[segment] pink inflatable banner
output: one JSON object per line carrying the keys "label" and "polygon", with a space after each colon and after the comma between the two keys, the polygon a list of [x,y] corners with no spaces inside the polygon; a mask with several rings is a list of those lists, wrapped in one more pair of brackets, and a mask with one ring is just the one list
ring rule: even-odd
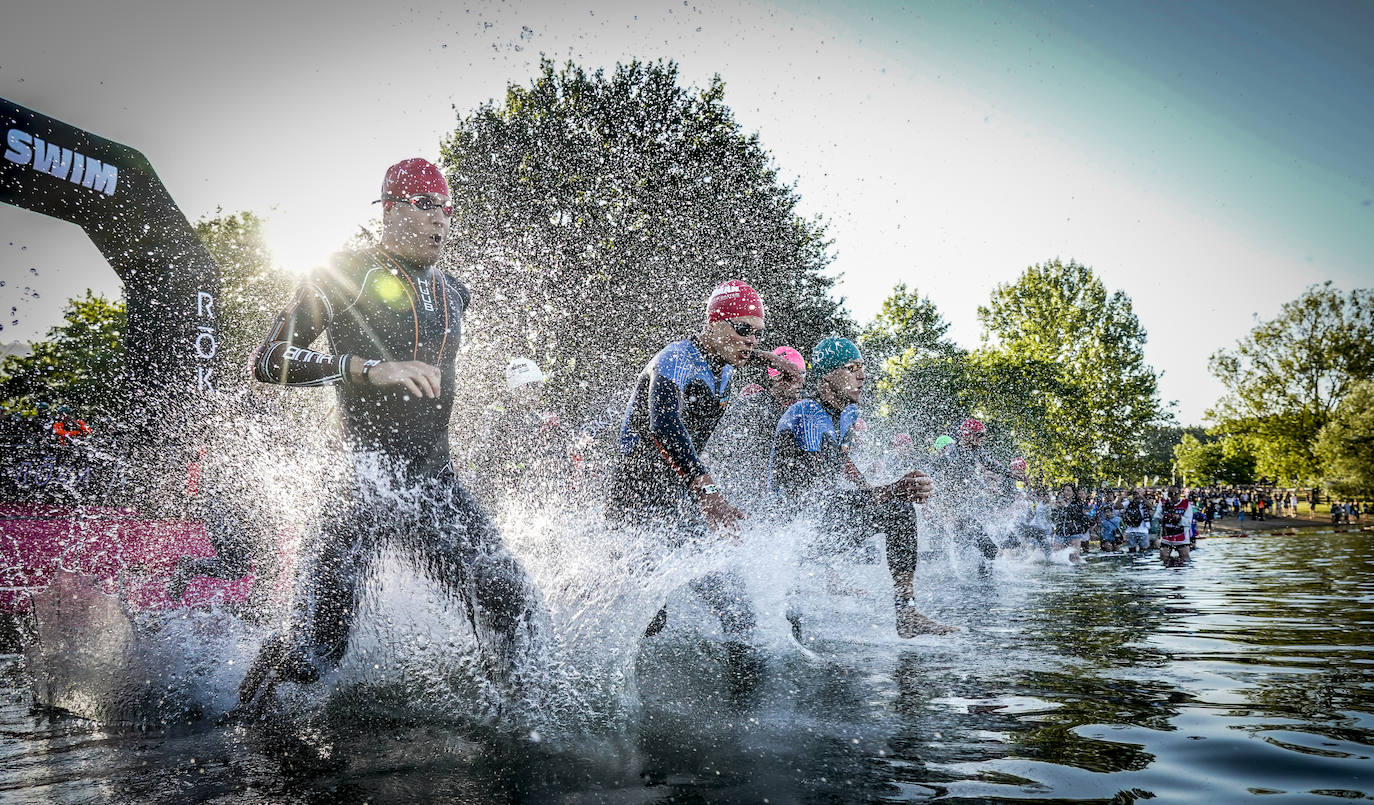
{"label": "pink inflatable banner", "polygon": [[[181,556],[206,557],[216,554],[201,521],[145,518],[132,509],[104,507],[72,507],[0,504],[0,613],[26,612],[30,607],[29,596],[45,590],[58,569],[93,577],[110,593],[120,592],[134,610],[163,609],[174,606],[166,594],[166,585]],[[181,605],[192,606],[247,603],[255,578],[252,572],[235,580],[198,577],[186,589]]]}

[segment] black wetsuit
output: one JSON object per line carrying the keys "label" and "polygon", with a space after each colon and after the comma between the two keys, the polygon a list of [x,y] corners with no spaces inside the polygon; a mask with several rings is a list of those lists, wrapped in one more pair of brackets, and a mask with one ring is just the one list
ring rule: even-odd
{"label": "black wetsuit", "polygon": [[1091,518],[1083,505],[1075,501],[1071,501],[1065,504],[1055,506],[1051,511],[1051,520],[1054,526],[1054,537],[1057,541],[1067,543],[1068,538],[1085,537],[1091,526]]}
{"label": "black wetsuit", "polygon": [[956,442],[936,459],[932,473],[941,490],[936,507],[955,535],[960,539],[975,546],[985,559],[991,560],[997,556],[998,546],[989,535],[986,522],[997,508],[988,489],[984,473],[985,467],[1006,478],[1011,477],[1009,472],[998,465],[980,451]]}
{"label": "black wetsuit", "polygon": [[[254,360],[254,377],[263,382],[296,386],[336,385],[345,439],[355,458],[352,498],[331,509],[300,573],[293,635],[277,639],[321,671],[336,665],[344,654],[367,572],[383,546],[393,547],[415,560],[421,569],[461,603],[479,639],[504,664],[532,638],[535,595],[524,571],[504,547],[497,529],[456,476],[450,462],[448,424],[455,391],[455,360],[461,336],[461,319],[470,298],[467,288],[435,267],[410,264],[379,248],[341,256],[302,284],[289,307],[280,314]],[[349,381],[345,370],[353,354],[367,361],[421,361],[441,369],[439,397],[419,398],[398,387],[379,388]],[[320,333],[328,333],[329,354],[309,349]]]}

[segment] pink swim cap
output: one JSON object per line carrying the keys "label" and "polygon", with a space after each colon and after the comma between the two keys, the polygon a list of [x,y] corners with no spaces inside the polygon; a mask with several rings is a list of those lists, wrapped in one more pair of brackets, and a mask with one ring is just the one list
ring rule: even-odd
{"label": "pink swim cap", "polygon": [[[804,373],[806,369],[804,357],[797,350],[789,346],[781,346],[772,350],[773,354],[782,357],[796,366]],[[766,373],[770,379],[776,377],[782,373],[776,369],[768,368]]]}

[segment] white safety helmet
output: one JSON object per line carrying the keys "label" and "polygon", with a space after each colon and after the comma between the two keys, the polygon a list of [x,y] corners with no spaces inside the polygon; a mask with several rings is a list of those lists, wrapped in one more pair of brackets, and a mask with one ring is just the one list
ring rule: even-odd
{"label": "white safety helmet", "polygon": [[505,374],[508,391],[513,391],[522,386],[532,383],[545,381],[545,376],[534,362],[527,358],[515,358],[506,367]]}

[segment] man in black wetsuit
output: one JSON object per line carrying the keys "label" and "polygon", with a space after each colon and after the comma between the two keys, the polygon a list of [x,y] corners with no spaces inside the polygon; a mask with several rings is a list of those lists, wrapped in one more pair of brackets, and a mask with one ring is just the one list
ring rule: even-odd
{"label": "man in black wetsuit", "polygon": [[[859,416],[858,402],[866,376],[862,353],[850,339],[831,337],[820,342],[812,352],[810,372],[816,380],[809,393],[786,409],[775,427],[769,472],[769,487],[794,512],[808,511],[838,546],[858,545],[877,533],[885,534],[887,560],[893,585],[897,633],[904,638],[957,631],[957,627],[941,624],[920,613],[914,606],[914,575],[917,559],[917,526],[911,504],[926,502],[932,493],[931,480],[918,470],[912,470],[891,485],[872,487],[850,459],[849,448]],[[793,620],[794,629],[800,630],[799,620]]]}
{"label": "man in black wetsuit", "polygon": [[993,560],[1000,549],[989,533],[987,521],[998,508],[1001,495],[990,486],[989,478],[995,479],[995,485],[1022,479],[1001,465],[983,450],[987,430],[982,422],[968,417],[959,425],[957,441],[939,456],[933,466],[933,473],[943,492],[936,509],[956,540],[973,545],[987,562]]}
{"label": "man in black wetsuit", "polygon": [[[780,356],[756,350],[764,329],[764,304],[757,291],[741,281],[730,281],[716,288],[708,302],[702,333],[669,344],[651,359],[638,378],[622,423],[618,460],[611,474],[607,515],[625,525],[661,527],[674,542],[700,535],[705,527],[730,535],[744,514],[724,497],[697,451],[705,445],[724,412],[734,367],[754,361],[795,379],[801,375],[797,367]],[[738,578],[715,572],[690,583],[721,621],[734,670],[749,662],[748,639],[756,623]],[[662,608],[647,627],[645,636],[656,634],[666,624],[667,610]]]}
{"label": "man in black wetsuit", "polygon": [[[262,382],[305,387],[336,386],[345,440],[354,459],[352,498],[330,512],[300,571],[291,628],[269,640],[240,685],[240,706],[267,695],[278,680],[312,683],[343,658],[370,565],[384,545],[411,556],[430,578],[461,603],[493,678],[508,681],[515,662],[534,643],[538,602],[525,573],[504,546],[494,525],[457,479],[450,458],[448,426],[455,390],[455,360],[461,336],[461,318],[471,297],[467,288],[435,266],[449,232],[452,210],[447,183],[438,168],[423,159],[407,159],[388,169],[382,188],[382,233],[379,246],[339,256],[304,282],[274,324],[254,360],[254,376]],[[329,353],[310,349],[320,333],[328,333]]]}

